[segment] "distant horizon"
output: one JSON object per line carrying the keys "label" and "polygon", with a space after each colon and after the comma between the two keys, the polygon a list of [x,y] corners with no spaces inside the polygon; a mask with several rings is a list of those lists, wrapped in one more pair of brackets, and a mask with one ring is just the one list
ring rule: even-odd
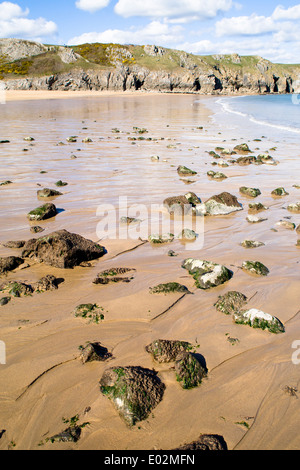
{"label": "distant horizon", "polygon": [[55,0],[50,3],[31,0],[0,1],[0,38],[13,38],[36,41],[45,44],[68,46],[89,43],[112,43],[126,45],[154,44],[166,48],[180,50],[199,56],[237,53],[241,56],[260,56],[273,63],[291,65],[300,63],[300,4],[291,0],[283,0],[279,3],[269,0],[264,2],[244,0],[188,0],[175,1],[169,0],[145,0],[141,3],[137,0],[66,0],[62,2]]}

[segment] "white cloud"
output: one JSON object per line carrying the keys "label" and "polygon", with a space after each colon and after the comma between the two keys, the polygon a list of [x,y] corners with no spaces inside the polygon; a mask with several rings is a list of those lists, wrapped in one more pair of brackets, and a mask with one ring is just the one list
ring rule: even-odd
{"label": "white cloud", "polygon": [[228,11],[233,5],[233,0],[142,0],[119,0],[115,7],[115,12],[120,15],[126,18],[134,16],[157,18],[166,18],[175,20],[177,18],[181,22],[192,21],[196,19],[214,18],[219,12]]}
{"label": "white cloud", "polygon": [[300,19],[300,4],[294,6],[287,9],[281,6],[277,6],[272,15],[273,20],[295,20]]}
{"label": "white cloud", "polygon": [[224,18],[216,23],[216,32],[217,36],[230,36],[243,35],[241,36],[250,35],[258,35],[273,32],[279,29],[271,17],[259,16],[255,14],[250,15],[252,16],[245,16],[228,18]]}
{"label": "white cloud", "polygon": [[76,7],[79,9],[90,12],[92,13],[96,11],[104,8],[107,7],[110,2],[110,0],[79,0],[77,1],[76,2]]}
{"label": "white cloud", "polygon": [[75,45],[87,43],[96,43],[94,42],[105,43],[132,44],[142,45],[140,44],[155,44],[159,45],[166,44],[171,44],[181,39],[182,27],[178,25],[171,26],[166,23],[162,23],[158,21],[154,21],[143,27],[141,27],[128,30],[112,29],[108,29],[102,32],[89,32],[73,38],[69,40],[68,45]]}
{"label": "white cloud", "polygon": [[35,38],[52,36],[57,30],[57,25],[52,21],[48,21],[43,18],[31,19],[27,18],[29,11],[28,9],[24,10],[17,4],[9,2],[2,2],[0,5],[1,16],[0,17],[0,37],[5,38],[10,37]]}

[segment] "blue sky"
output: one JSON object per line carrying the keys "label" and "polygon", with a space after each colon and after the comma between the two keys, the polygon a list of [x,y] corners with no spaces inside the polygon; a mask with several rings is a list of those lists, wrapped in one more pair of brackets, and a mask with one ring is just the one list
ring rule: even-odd
{"label": "blue sky", "polygon": [[237,52],[242,55],[260,55],[274,62],[291,63],[300,63],[300,4],[291,0],[272,1],[218,0],[55,0],[49,1],[32,0],[0,1],[0,38],[11,37],[41,41],[45,43],[74,45],[89,42],[112,42],[124,44],[153,44],[187,51],[196,54],[217,54]]}

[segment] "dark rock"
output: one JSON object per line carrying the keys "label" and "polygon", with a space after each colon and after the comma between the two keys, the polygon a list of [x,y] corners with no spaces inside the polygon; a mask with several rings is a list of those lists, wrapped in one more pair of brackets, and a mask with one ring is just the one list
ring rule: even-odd
{"label": "dark rock", "polygon": [[35,292],[43,292],[51,290],[57,290],[60,283],[60,282],[64,282],[60,279],[59,279],[52,275],[47,275],[39,280],[33,287]]}
{"label": "dark rock", "polygon": [[187,351],[183,351],[176,356],[175,368],[177,380],[179,382],[183,389],[190,389],[196,387],[200,385],[203,379],[207,375],[207,371],[198,360],[195,355]]}
{"label": "dark rock", "polygon": [[63,194],[58,191],[47,188],[45,188],[42,190],[37,191],[37,193],[38,197],[42,198],[46,198],[58,196],[62,195]]}
{"label": "dark rock", "polygon": [[249,147],[246,143],[245,143],[238,145],[234,147],[234,149],[236,152],[240,152],[244,153],[242,152],[249,153],[247,152],[251,153],[251,151]]}
{"label": "dark rock", "polygon": [[46,230],[39,226],[33,226],[35,227],[31,227],[30,230],[33,233],[40,233]]}
{"label": "dark rock", "polygon": [[167,363],[174,362],[179,353],[185,351],[189,350],[193,347],[190,343],[182,341],[158,340],[156,340],[149,345],[145,347],[146,351],[153,356],[154,360],[160,363]]}
{"label": "dark rock", "polygon": [[80,358],[83,364],[88,363],[86,362],[100,361],[104,361],[111,357],[112,355],[108,352],[107,348],[103,347],[100,343],[89,343],[87,346],[82,349],[81,353]]}
{"label": "dark rock", "polygon": [[256,161],[256,157],[252,156],[249,156],[245,157],[241,157],[236,160],[236,163],[241,166],[244,166],[252,164]]}
{"label": "dark rock", "polygon": [[227,451],[228,449],[227,445],[223,437],[218,435],[201,435],[198,440],[191,443],[183,446],[174,450],[181,451]]}
{"label": "dark rock", "polygon": [[24,260],[20,258],[12,256],[8,257],[0,258],[0,274],[6,273],[7,272],[12,271],[19,267],[20,265],[24,263]]}
{"label": "dark rock", "polygon": [[50,234],[48,236],[30,240],[25,244],[22,256],[32,258],[49,265],[63,269],[70,269],[81,264],[84,261],[89,261],[100,258],[106,253],[105,248],[90,240],[84,238],[79,235],[70,233],[64,229]]}
{"label": "dark rock", "polygon": [[26,242],[24,241],[9,241],[4,243],[3,242],[3,246],[7,248],[14,249],[18,249],[23,248]]}
{"label": "dark rock", "polygon": [[4,306],[8,304],[10,302],[11,298],[12,297],[2,297],[4,298],[0,299],[0,306]]}
{"label": "dark rock", "polygon": [[165,386],[158,377],[156,371],[138,367],[115,367],[105,371],[100,381],[100,389],[103,394],[113,401],[116,408],[125,421],[129,426],[133,426],[139,421],[145,420],[162,399],[164,394]]}
{"label": "dark rock", "polygon": [[56,216],[58,212],[55,205],[51,203],[46,203],[48,204],[43,205],[28,213],[27,218],[31,221],[40,221],[49,219]]}
{"label": "dark rock", "polygon": [[128,283],[134,278],[132,277],[120,277],[120,275],[122,275],[126,273],[134,271],[135,272],[136,270],[132,268],[111,268],[111,269],[102,272],[102,273],[98,274],[96,278],[93,282],[95,284],[99,284],[106,285],[112,283],[116,283],[123,282]]}
{"label": "dark rock", "polygon": [[172,283],[161,284],[152,288],[150,288],[150,293],[153,294],[158,294],[165,293],[163,294],[176,293],[185,293],[189,292],[187,288],[183,285],[180,284],[176,282],[170,282]]}

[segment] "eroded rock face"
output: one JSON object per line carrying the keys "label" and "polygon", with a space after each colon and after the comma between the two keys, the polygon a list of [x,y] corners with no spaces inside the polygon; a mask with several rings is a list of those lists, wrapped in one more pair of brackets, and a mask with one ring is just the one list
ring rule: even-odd
{"label": "eroded rock face", "polygon": [[30,240],[25,244],[22,256],[32,258],[51,266],[57,267],[63,269],[71,269],[85,261],[89,261],[97,259],[103,256],[106,252],[104,247],[79,235],[70,233],[64,229],[50,234],[48,236]]}
{"label": "eroded rock face", "polygon": [[174,362],[179,353],[189,350],[193,347],[190,343],[182,341],[160,340],[155,340],[149,345],[145,347],[147,352],[152,355],[153,359],[159,363],[167,363]]}
{"label": "eroded rock face", "polygon": [[223,437],[218,435],[209,435],[205,434],[200,436],[198,440],[174,450],[187,451],[227,451],[228,449],[227,445]]}
{"label": "eroded rock face", "polygon": [[165,386],[160,380],[154,370],[145,369],[141,367],[115,367],[105,371],[100,381],[100,391],[113,402],[117,410],[121,416],[129,426],[133,426],[138,422],[146,419],[163,398]]}
{"label": "eroded rock face", "polygon": [[229,269],[222,265],[208,261],[195,259],[190,259],[185,260],[182,265],[183,268],[188,270],[195,280],[196,287],[203,289],[209,289],[223,284],[232,278],[233,274]]}
{"label": "eroded rock face", "polygon": [[14,249],[18,249],[22,248],[25,244],[27,242],[23,241],[9,241],[2,244],[2,245],[7,248]]}

